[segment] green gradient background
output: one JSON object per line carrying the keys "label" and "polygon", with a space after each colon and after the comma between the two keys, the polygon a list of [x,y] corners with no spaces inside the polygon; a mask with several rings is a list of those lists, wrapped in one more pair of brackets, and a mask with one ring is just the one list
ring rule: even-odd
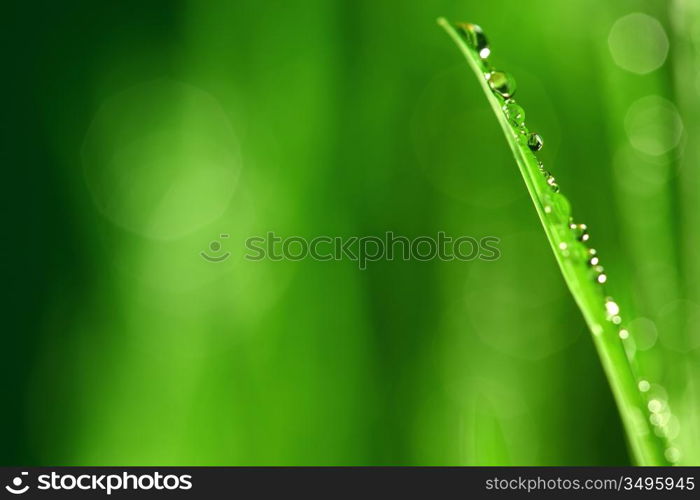
{"label": "green gradient background", "polygon": [[[15,3],[2,31],[6,71],[3,77],[7,246],[2,359],[2,464],[81,465],[459,465],[625,465],[629,460],[618,416],[589,335],[559,273],[524,186],[492,113],[456,47],[434,21],[439,16],[480,23],[491,40],[494,64],[515,74],[529,126],[546,139],[541,157],[573,204],[576,219],[587,223],[610,276],[610,289],[628,319],[647,316],[659,327],[659,342],[638,355],[650,378],[664,386],[680,423],[682,463],[700,464],[698,381],[700,270],[698,263],[698,151],[700,53],[697,49],[700,15],[687,2],[582,0],[574,1],[234,1]],[[354,262],[250,262],[243,260],[245,238],[271,231],[283,236],[352,235],[494,235],[501,238],[502,259],[496,262],[375,262],[362,272]],[[685,125],[682,145],[661,159],[619,160],[627,146],[623,119],[631,103],[649,93],[675,101]],[[614,20],[636,10],[659,18],[671,40],[671,54],[662,68],[644,77],[625,72],[613,63],[606,41]],[[222,244],[233,256],[217,265],[198,256],[221,232],[232,236]]]}

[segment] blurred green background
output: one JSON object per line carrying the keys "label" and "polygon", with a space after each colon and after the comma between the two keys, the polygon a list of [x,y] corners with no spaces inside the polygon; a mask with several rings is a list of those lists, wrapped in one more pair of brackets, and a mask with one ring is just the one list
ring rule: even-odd
{"label": "blurred green background", "polygon": [[[492,113],[457,48],[434,21],[438,16],[481,24],[491,43],[493,64],[515,75],[529,127],[545,137],[541,158],[571,201],[576,219],[587,223],[636,342],[640,367],[674,409],[673,434],[684,464],[700,464],[700,364],[700,174],[700,8],[695,1],[365,1],[126,1],[118,2],[13,3],[1,34],[4,48],[4,143],[7,254],[2,360],[3,465],[597,465],[630,463],[618,415],[589,335],[559,273],[529,197]],[[352,261],[244,261],[244,239],[269,231],[285,236],[436,235],[498,236],[503,257],[495,262],[379,261],[360,271]],[[232,256],[218,265],[198,255],[223,233],[222,248]]]}

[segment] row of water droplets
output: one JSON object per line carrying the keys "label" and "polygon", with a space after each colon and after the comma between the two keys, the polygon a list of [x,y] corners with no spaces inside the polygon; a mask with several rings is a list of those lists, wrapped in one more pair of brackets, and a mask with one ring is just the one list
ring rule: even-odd
{"label": "row of water droplets", "polygon": [[[586,261],[592,280],[600,287],[604,302],[606,319],[618,328],[618,333],[628,358],[634,364],[635,346],[628,330],[622,326],[622,319],[619,305],[605,292],[606,274],[596,250],[587,246],[590,236],[586,224],[576,223],[571,216],[570,202],[559,192],[559,187],[554,176],[544,168],[542,162],[538,160],[539,169],[550,191],[543,196],[544,211],[559,231],[569,231],[577,242],[573,247],[564,241],[571,239],[563,237],[558,249],[564,257]],[[489,87],[502,102],[502,111],[510,124],[518,141],[527,147],[534,154],[542,149],[544,142],[539,134],[529,131],[525,124],[525,111],[513,98],[517,88],[514,78],[508,73],[495,69],[488,59],[491,53],[487,39],[482,29],[477,25],[469,23],[458,23],[457,29],[470,47],[479,55]],[[661,386],[651,383],[645,379],[639,379],[638,388],[646,403],[650,421],[657,436],[665,440],[667,444],[664,457],[671,463],[677,463],[680,458],[680,452],[672,443],[677,436],[679,428],[678,420],[670,411],[665,390]],[[602,327],[594,328],[593,335],[600,335],[603,331]]]}

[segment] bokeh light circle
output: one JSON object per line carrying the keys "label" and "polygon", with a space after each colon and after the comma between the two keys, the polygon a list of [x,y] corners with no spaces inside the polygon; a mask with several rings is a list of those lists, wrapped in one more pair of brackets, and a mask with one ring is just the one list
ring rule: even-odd
{"label": "bokeh light circle", "polygon": [[238,142],[226,114],[213,96],[195,86],[167,79],[159,79],[134,86],[107,99],[98,110],[86,135],[82,151],[83,166],[86,183],[98,210],[113,223],[131,232],[154,239],[167,240],[180,238],[217,219],[226,209],[236,188],[240,166]]}
{"label": "bokeh light circle", "polygon": [[630,106],[625,118],[625,130],[631,145],[640,152],[653,156],[659,156],[668,152],[678,146],[681,140],[683,131],[683,123],[678,111],[672,102],[662,97],[655,95],[650,95],[639,99]]}
{"label": "bokeh light circle", "polygon": [[669,47],[669,40],[663,27],[658,20],[646,14],[640,13],[633,13],[620,18],[613,24],[608,37],[608,46],[614,62],[623,69],[636,74],[647,74],[657,69],[664,64],[668,55]]}

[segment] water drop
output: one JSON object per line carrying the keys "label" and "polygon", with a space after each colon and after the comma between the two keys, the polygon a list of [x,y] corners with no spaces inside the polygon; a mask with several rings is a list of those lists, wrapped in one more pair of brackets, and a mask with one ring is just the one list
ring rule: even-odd
{"label": "water drop", "polygon": [[486,75],[490,88],[495,92],[507,99],[512,97],[516,90],[516,84],[514,78],[508,73],[498,71],[494,71]]}
{"label": "water drop", "polygon": [[523,108],[516,103],[510,98],[503,107],[504,112],[509,122],[515,127],[519,128],[524,125],[525,115]]}
{"label": "water drop", "polygon": [[604,284],[607,280],[607,276],[604,272],[604,267],[599,265],[594,267],[594,272],[595,270],[596,275],[595,279],[597,283],[602,284]]}
{"label": "water drop", "polygon": [[546,176],[546,182],[555,193],[559,191],[559,187],[556,181],[555,177],[550,174]]}
{"label": "water drop", "polygon": [[584,242],[588,241],[590,237],[588,233],[586,224],[579,224],[571,223],[569,227],[573,232],[575,236],[579,241]]}
{"label": "water drop", "polygon": [[570,254],[567,243],[566,242],[562,242],[558,245],[561,252],[564,257],[568,257]]}
{"label": "water drop", "polygon": [[525,125],[523,124],[517,131],[518,135],[518,139],[521,144],[526,145],[527,145],[528,135],[529,135],[529,131]]}
{"label": "water drop", "polygon": [[469,23],[459,23],[457,26],[467,41],[476,51],[482,59],[488,58],[490,54],[490,50],[487,39],[481,27],[475,24]]}
{"label": "water drop", "polygon": [[542,149],[543,145],[543,140],[539,134],[533,132],[529,134],[527,144],[531,151],[536,152]]}
{"label": "water drop", "polygon": [[[629,331],[623,328],[619,332],[619,337],[623,340],[625,340],[629,338]],[[640,383],[641,385],[641,382]]]}
{"label": "water drop", "polygon": [[651,387],[650,383],[646,380],[640,380],[638,384],[638,387],[641,392],[647,392],[650,388]]}
{"label": "water drop", "polygon": [[607,298],[605,304],[606,311],[609,316],[615,316],[619,314],[620,310],[619,305],[610,298]]}

